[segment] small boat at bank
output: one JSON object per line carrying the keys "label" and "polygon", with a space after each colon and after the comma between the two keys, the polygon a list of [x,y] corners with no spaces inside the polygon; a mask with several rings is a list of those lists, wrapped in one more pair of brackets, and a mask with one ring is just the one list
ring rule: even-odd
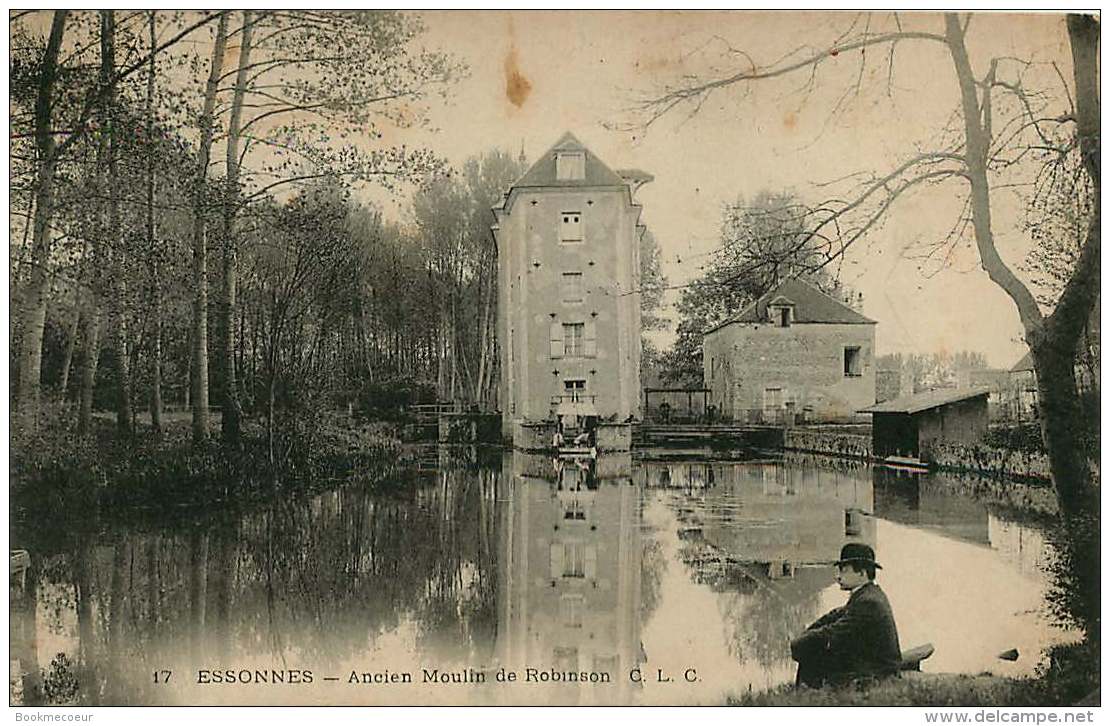
{"label": "small boat at bank", "polygon": [[929,465],[925,462],[915,457],[901,456],[888,456],[883,461],[884,465],[889,468],[900,470],[916,472],[924,472],[929,470]]}

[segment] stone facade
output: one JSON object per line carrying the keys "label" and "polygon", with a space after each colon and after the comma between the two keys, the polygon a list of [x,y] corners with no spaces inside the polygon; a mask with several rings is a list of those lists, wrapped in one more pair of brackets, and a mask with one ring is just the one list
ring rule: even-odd
{"label": "stone facade", "polygon": [[934,461],[933,449],[951,443],[974,443],[980,441],[987,432],[989,421],[987,396],[976,397],[921,412],[916,416],[918,429],[919,456],[925,460]]}
{"label": "stone facade", "polygon": [[646,176],[629,179],[615,173],[568,133],[509,190],[500,206],[494,208],[496,220],[493,230],[498,250],[502,429],[507,438],[521,422],[554,421],[557,415],[595,416],[600,420],[623,421],[640,415],[639,375],[640,349],[639,240],[644,229],[639,223],[641,208],[633,202],[632,191]]}
{"label": "stone facade", "polygon": [[[703,345],[704,381],[711,391],[710,402],[723,419],[744,422],[843,422],[867,420],[856,412],[875,402],[874,323],[829,297],[821,302],[824,308],[838,306],[844,310],[832,310],[831,321],[822,320],[823,310],[806,312],[803,306],[820,293],[810,287],[809,298],[796,300],[787,325],[773,312],[747,313],[705,334]],[[764,298],[781,299],[774,290]],[[789,300],[803,297],[795,291]],[[789,281],[799,286],[807,283]]]}

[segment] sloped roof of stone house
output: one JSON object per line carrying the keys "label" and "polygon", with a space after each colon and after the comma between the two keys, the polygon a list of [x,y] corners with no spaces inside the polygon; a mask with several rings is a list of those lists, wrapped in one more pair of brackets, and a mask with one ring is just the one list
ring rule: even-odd
{"label": "sloped roof of stone house", "polygon": [[1015,372],[1034,371],[1035,369],[1031,351],[1028,351],[1010,370],[1010,372]]}
{"label": "sloped roof of stone house", "polygon": [[813,285],[799,278],[789,278],[762,296],[738,315],[705,331],[704,334],[708,334],[733,323],[755,324],[772,322],[767,309],[774,305],[793,305],[792,324],[877,324],[877,322],[863,315],[846,304],[826,294]]}
{"label": "sloped roof of stone house", "polygon": [[909,394],[890,400],[872,405],[859,411],[863,413],[890,413],[913,414],[946,405],[983,396],[988,396],[991,392],[990,388],[985,386],[977,386],[964,389],[936,389],[913,394]]}
{"label": "sloped roof of stone house", "polygon": [[[625,186],[629,183],[580,142],[572,133],[567,132],[547,151],[543,154],[513,186],[517,188],[534,187],[574,187],[579,186],[598,187]],[[558,179],[556,172],[556,153],[566,151],[583,152],[585,159],[584,177],[580,179]]]}

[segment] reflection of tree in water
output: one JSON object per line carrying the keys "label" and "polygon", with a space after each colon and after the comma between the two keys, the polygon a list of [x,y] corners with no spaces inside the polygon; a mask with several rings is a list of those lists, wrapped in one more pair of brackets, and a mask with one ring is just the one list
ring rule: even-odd
{"label": "reflection of tree in water", "polygon": [[641,575],[641,603],[640,612],[641,622],[644,626],[655,611],[660,599],[661,581],[667,567],[667,561],[661,543],[654,539],[644,538],[642,546]]}
{"label": "reflection of tree in water", "polygon": [[[111,537],[90,531],[78,537],[70,533],[52,550],[32,549],[35,570],[27,583],[43,623],[55,633],[68,632],[67,613],[76,613],[75,648],[66,653],[67,672],[75,673],[80,703],[148,703],[165,696],[151,684],[150,672],[186,657],[197,666],[227,663],[280,667],[288,659],[316,668],[364,654],[381,633],[394,629],[404,620],[415,622],[420,645],[446,655],[487,657],[495,634],[496,532],[495,491],[500,473],[450,471],[433,484],[417,479],[415,486],[388,496],[353,486],[313,496],[292,496],[244,515],[187,523],[152,534],[117,526]],[[25,662],[44,662],[55,655],[33,651],[35,638],[28,638]]]}
{"label": "reflection of tree in water", "polygon": [[418,648],[436,660],[486,662],[491,658],[496,634],[496,520],[493,509],[496,480],[493,471],[483,470],[476,473],[459,470],[449,470],[439,473],[439,487],[430,493],[436,504],[432,508],[440,513],[434,532],[435,551],[432,569],[424,596],[417,605],[415,614],[418,627]]}
{"label": "reflection of tree in water", "polygon": [[830,578],[827,574],[811,567],[797,571],[793,579],[773,582],[754,578],[759,585],[751,594],[730,593],[724,600],[721,607],[725,622],[729,624],[728,638],[730,651],[740,660],[753,660],[763,667],[780,665],[790,660],[789,644],[815,617],[818,604],[818,595]]}
{"label": "reflection of tree in water", "polygon": [[460,646],[474,635],[468,627],[470,616],[493,612],[493,550],[488,529],[494,527],[488,504],[478,496],[494,485],[492,479],[480,484],[471,472],[446,472],[434,486],[419,486],[410,499],[373,497],[365,492],[341,490],[306,503],[277,504],[254,534],[245,536],[245,557],[258,565],[243,570],[257,573],[238,598],[259,600],[266,605],[244,608],[255,615],[255,627],[269,629],[275,651],[281,654],[288,646],[283,642],[291,635],[297,638],[299,654],[305,658],[337,658],[362,652],[382,632],[395,628],[407,613],[417,625],[418,638],[429,647]]}
{"label": "reflection of tree in water", "polygon": [[740,662],[754,662],[763,667],[773,667],[789,660],[789,644],[815,617],[819,593],[833,580],[829,568],[799,568],[793,577],[779,580],[768,579],[763,565],[737,561],[722,550],[695,537],[684,542],[679,550],[679,559],[689,568],[694,581],[722,594],[719,605],[727,630],[727,645],[731,654]]}

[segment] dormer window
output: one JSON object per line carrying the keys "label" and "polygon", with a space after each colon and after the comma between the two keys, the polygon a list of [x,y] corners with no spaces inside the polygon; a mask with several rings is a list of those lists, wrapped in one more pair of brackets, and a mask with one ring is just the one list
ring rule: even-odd
{"label": "dormer window", "polygon": [[794,319],[794,303],[784,297],[780,296],[772,301],[768,306],[769,317],[771,322],[775,327],[786,328],[790,327]]}
{"label": "dormer window", "polygon": [[580,180],[584,179],[585,173],[585,153],[582,151],[561,151],[556,153],[556,180],[561,181]]}
{"label": "dormer window", "polygon": [[771,308],[771,318],[772,322],[776,327],[787,328],[791,325],[793,318],[793,308],[790,306],[776,306]]}

